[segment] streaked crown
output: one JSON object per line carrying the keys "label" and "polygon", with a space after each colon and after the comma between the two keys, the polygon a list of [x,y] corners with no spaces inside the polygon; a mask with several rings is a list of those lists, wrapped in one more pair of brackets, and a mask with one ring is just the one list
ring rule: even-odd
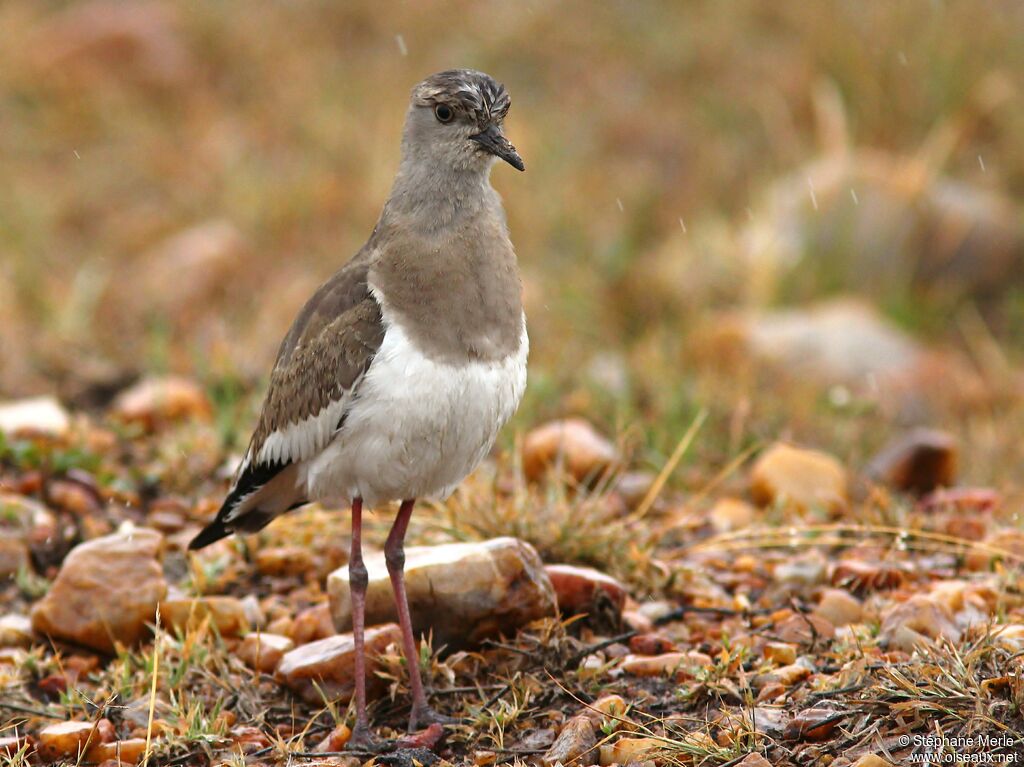
{"label": "streaked crown", "polygon": [[457,69],[440,72],[430,76],[413,88],[412,94],[413,102],[425,106],[445,104],[468,113],[480,125],[502,121],[510,108],[511,100],[503,85],[485,73],[469,69]]}

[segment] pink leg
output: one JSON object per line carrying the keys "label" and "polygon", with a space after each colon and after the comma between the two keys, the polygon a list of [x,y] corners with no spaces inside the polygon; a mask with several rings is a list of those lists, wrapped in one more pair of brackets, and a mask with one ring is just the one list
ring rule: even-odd
{"label": "pink leg", "polygon": [[398,514],[385,544],[384,554],[393,588],[402,636],[404,653],[409,670],[410,684],[412,695],[412,706],[408,731],[414,731],[418,724],[445,723],[454,721],[433,711],[427,702],[420,675],[418,645],[413,633],[404,577],[405,554],[404,549],[404,541],[415,500],[411,499],[401,502]]}
{"label": "pink leg", "polygon": [[366,749],[371,750],[377,746],[377,741],[369,727],[366,709],[366,670],[364,640],[365,618],[365,600],[368,582],[368,574],[363,561],[361,546],[361,532],[362,498],[355,498],[352,502],[352,537],[349,567],[355,659],[355,682],[356,722],[348,747],[354,750]]}

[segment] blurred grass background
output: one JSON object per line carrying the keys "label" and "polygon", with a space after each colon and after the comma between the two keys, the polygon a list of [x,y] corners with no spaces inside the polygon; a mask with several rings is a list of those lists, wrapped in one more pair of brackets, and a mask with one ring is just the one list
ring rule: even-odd
{"label": "blurred grass background", "polygon": [[[506,130],[526,160],[527,174],[495,169],[522,266],[532,340],[531,383],[518,423],[581,412],[635,447],[641,459],[659,467],[701,406],[712,414],[694,453],[695,467],[720,466],[750,444],[782,436],[822,445],[856,464],[903,424],[922,422],[951,429],[964,439],[966,480],[1019,487],[1024,456],[1021,360],[1024,349],[1024,104],[1024,5],[993,0],[970,2],[591,2],[297,3],[49,2],[5,0],[0,10],[0,395],[17,396],[55,389],[72,404],[95,405],[121,381],[146,372],[174,371],[200,377],[246,431],[279,340],[305,297],[364,242],[389,191],[410,87],[433,70],[478,67],[506,83],[514,102]],[[745,335],[765,310],[853,294],[935,353],[892,401],[843,381],[749,363]]]}

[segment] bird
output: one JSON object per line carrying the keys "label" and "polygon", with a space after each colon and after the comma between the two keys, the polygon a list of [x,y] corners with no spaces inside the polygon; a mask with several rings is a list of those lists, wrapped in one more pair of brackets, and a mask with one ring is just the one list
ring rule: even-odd
{"label": "bird", "polygon": [[355,661],[355,720],[350,748],[379,747],[367,718],[364,643],[365,601],[368,579],[361,546],[363,509],[399,503],[384,549],[398,615],[412,698],[409,727],[449,721],[430,707],[423,688],[404,581],[404,540],[416,499],[445,500],[490,451],[500,430],[516,410],[525,391],[529,345],[519,271],[501,198],[490,182],[491,168],[500,160],[523,172],[524,162],[503,131],[512,100],[504,86],[482,71],[455,69],[432,74],[413,88],[402,134],[400,164],[389,196],[368,240],[303,306],[280,345],[257,425],[219,513],[188,545],[194,551],[236,532],[257,532],[276,517],[306,503],[329,499],[351,508],[351,548],[349,564]]}

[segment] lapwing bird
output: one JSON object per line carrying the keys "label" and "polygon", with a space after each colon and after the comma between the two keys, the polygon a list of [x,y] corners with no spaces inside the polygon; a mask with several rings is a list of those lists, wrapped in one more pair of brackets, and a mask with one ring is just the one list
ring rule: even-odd
{"label": "lapwing bird", "polygon": [[501,202],[488,177],[497,158],[522,171],[525,164],[502,132],[511,101],[503,86],[481,71],[453,70],[433,75],[414,87],[403,131],[401,161],[390,196],[368,241],[353,258],[317,290],[301,310],[280,347],[259,421],[233,485],[216,517],[189,545],[195,550],[233,533],[258,531],[279,515],[313,500],[338,499],[351,506],[352,541],[349,565],[356,664],[354,748],[373,746],[366,713],[364,641],[365,600],[368,578],[361,551],[362,508],[401,502],[385,547],[409,671],[412,702],[409,728],[445,719],[430,709],[424,693],[404,583],[404,539],[416,498],[445,499],[489,452],[500,429],[515,411],[525,390],[528,343],[517,263]]}

